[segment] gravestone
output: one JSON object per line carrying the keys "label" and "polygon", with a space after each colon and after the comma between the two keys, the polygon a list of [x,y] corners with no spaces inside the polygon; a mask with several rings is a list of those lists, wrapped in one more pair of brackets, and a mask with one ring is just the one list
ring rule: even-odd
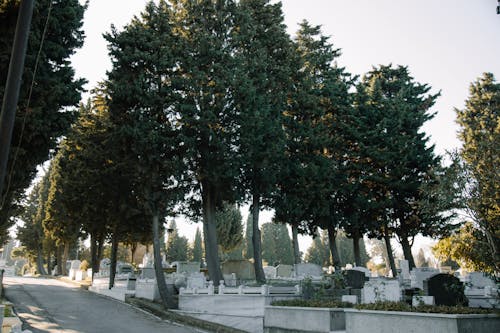
{"label": "gravestone", "polygon": [[471,288],[474,288],[481,289],[486,287],[488,286],[492,288],[497,288],[497,286],[494,280],[490,277],[486,275],[482,272],[470,272],[465,278],[465,280],[469,286],[470,284]]}
{"label": "gravestone", "polygon": [[142,260],[142,268],[148,267],[149,268],[155,267],[154,266],[153,259],[153,255],[150,253],[145,253]]}
{"label": "gravestone", "polygon": [[277,275],[277,271],[276,267],[270,266],[265,266],[267,267],[263,267],[264,272],[266,279],[275,279]]}
{"label": "gravestone", "polygon": [[237,285],[237,280],[235,272],[230,274],[223,274],[224,284],[225,286],[232,287],[236,287]]}
{"label": "gravestone", "polygon": [[76,275],[79,270],[80,272],[80,267],[81,261],[79,260],[72,260],[70,265],[69,274],[69,279],[72,280],[76,279]]}
{"label": "gravestone", "polygon": [[363,289],[361,291],[361,297],[362,303],[372,303],[384,301],[388,301],[397,302],[401,301],[402,295],[402,291],[398,280],[390,280],[382,278],[373,278],[366,282]]}
{"label": "gravestone", "polygon": [[279,278],[288,278],[292,277],[293,267],[294,266],[289,265],[281,264],[276,267],[276,277]]}
{"label": "gravestone", "polygon": [[458,278],[452,275],[443,273],[438,273],[425,280],[424,281],[424,293],[429,296],[434,296],[435,305],[457,306],[458,305],[467,305],[467,300],[464,293],[464,285]]}
{"label": "gravestone", "polygon": [[294,267],[295,277],[300,278],[306,277],[321,278],[323,274],[322,268],[319,265],[311,263],[301,263],[299,264],[295,264]]}
{"label": "gravestone", "polygon": [[427,279],[432,276],[439,273],[439,270],[438,270],[434,268],[424,267],[420,267],[422,268],[413,268],[410,273],[411,282],[410,284],[411,288],[418,288],[422,290],[424,289],[423,282],[426,278]]}
{"label": "gravestone", "polygon": [[222,274],[228,274],[235,273],[238,280],[255,280],[255,271],[253,263],[247,260],[228,260],[222,263]]}
{"label": "gravestone", "polygon": [[409,267],[409,261],[407,260],[399,260],[399,266],[401,270],[401,275],[402,279],[407,280],[411,279]]}
{"label": "gravestone", "polygon": [[354,270],[364,272],[365,276],[369,278],[370,276],[371,278],[371,272],[368,268],[360,266],[355,266],[357,267],[353,267],[352,270]]}
{"label": "gravestone", "polygon": [[200,272],[196,273],[192,273],[187,279],[187,288],[205,288],[206,286],[206,278],[204,274]]}
{"label": "gravestone", "polygon": [[181,262],[177,262],[176,271],[176,273],[180,274],[184,274],[188,276],[194,273],[199,273],[200,271],[200,262],[189,262],[179,261]]}
{"label": "gravestone", "polygon": [[351,288],[358,289],[364,288],[365,282],[369,280],[370,279],[366,277],[366,274],[362,271],[351,269],[352,270],[347,270],[343,272],[344,276],[344,280],[347,286]]}
{"label": "gravestone", "polygon": [[104,276],[109,276],[110,274],[110,270],[111,260],[108,258],[104,258],[100,261],[99,268],[99,276],[103,277]]}
{"label": "gravestone", "polygon": [[133,273],[133,266],[127,263],[121,263],[117,265],[117,274],[124,274]]}

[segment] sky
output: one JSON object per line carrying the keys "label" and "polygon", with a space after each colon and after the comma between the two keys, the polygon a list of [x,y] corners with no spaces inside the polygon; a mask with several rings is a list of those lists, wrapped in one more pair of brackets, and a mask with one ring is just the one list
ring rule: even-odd
{"label": "sky", "polygon": [[[431,92],[441,94],[432,110],[437,115],[422,128],[429,136],[437,154],[460,147],[457,132],[454,108],[463,108],[470,84],[484,72],[492,72],[500,81],[500,15],[496,14],[497,0],[306,0],[282,0],[283,11],[289,34],[293,37],[300,21],[306,19],[311,25],[321,25],[323,34],[331,37],[334,47],[343,50],[338,62],[350,73],[361,76],[375,65],[406,65],[417,82],[429,84],[432,88]],[[84,17],[85,45],[71,58],[77,77],[87,78],[86,90],[95,87],[97,82],[103,80],[111,65],[107,52],[107,46],[101,34],[109,31],[112,23],[119,29],[142,11],[147,1],[143,0],[90,0],[88,9]],[[181,233],[191,239],[197,226],[176,221]],[[302,252],[310,243],[310,238],[302,238],[300,242]],[[271,221],[272,213],[264,211],[261,222]],[[242,214],[248,215],[245,209]]]}

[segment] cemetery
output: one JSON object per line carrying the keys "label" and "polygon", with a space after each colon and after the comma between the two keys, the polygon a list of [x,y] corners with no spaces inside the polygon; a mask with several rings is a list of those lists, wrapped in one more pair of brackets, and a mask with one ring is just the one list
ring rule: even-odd
{"label": "cemetery", "polygon": [[[497,39],[498,21],[471,0],[448,6],[389,0],[371,7],[377,1],[317,1],[305,8],[299,1],[257,0],[137,1],[66,1],[0,0],[0,92],[3,102],[0,117],[0,292],[4,272],[14,297],[37,304],[36,293],[69,290],[65,297],[52,292],[45,307],[17,306],[25,315],[24,327],[39,324],[29,318],[50,321],[66,309],[76,325],[86,325],[105,311],[106,319],[94,321],[141,332],[155,323],[135,306],[224,327],[225,332],[274,333],[467,333],[500,332],[500,211],[499,198],[500,94]],[[467,8],[444,19],[440,7]],[[8,318],[1,332],[10,332],[19,324]],[[102,302],[104,311],[87,305]],[[122,309],[112,314],[110,303]],[[139,313],[134,318],[123,307]],[[96,32],[99,40],[85,39]],[[0,324],[5,312],[0,303]]]}
{"label": "cemetery", "polygon": [[[318,265],[310,263],[266,267],[266,284],[256,283],[252,262],[245,260],[230,260],[222,263],[223,279],[216,287],[203,270],[199,262],[175,262],[175,267],[164,262],[165,280],[170,291],[176,299],[176,309],[169,310],[180,314],[254,333],[312,332],[367,333],[401,332],[401,327],[412,327],[412,332],[469,332],[472,328],[478,333],[494,331],[500,324],[498,290],[494,280],[482,273],[473,272],[463,276],[450,274],[433,268],[417,268],[407,271],[407,263],[403,260],[399,262],[399,277],[394,278],[375,276],[364,267],[345,267],[339,272],[329,272]],[[109,290],[109,260],[101,260],[101,270],[95,277],[89,290],[125,302],[131,297],[154,302],[161,302],[150,258],[145,256],[138,271],[132,271],[124,262],[118,265],[114,287]],[[71,264],[76,267],[77,262]]]}

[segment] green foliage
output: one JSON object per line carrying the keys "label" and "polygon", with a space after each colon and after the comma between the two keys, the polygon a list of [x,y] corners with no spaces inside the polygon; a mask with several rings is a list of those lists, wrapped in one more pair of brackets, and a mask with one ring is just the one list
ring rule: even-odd
{"label": "green foliage", "polygon": [[[315,263],[324,267],[331,265],[331,256],[329,248],[327,231],[323,230],[320,236],[315,237],[305,256],[305,261]],[[341,266],[344,266],[349,263],[351,264],[355,262],[354,257],[354,252],[352,239],[347,238],[343,231],[339,231],[336,238],[336,242]],[[360,249],[361,259],[360,266],[365,266],[369,259],[363,239],[360,239]]]}
{"label": "green foliage", "polygon": [[311,299],[307,300],[301,299],[294,299],[292,300],[286,300],[274,301],[270,304],[273,306],[279,306],[302,307],[307,307],[330,308],[351,308],[354,306],[352,303],[344,302],[340,302],[332,300],[327,300]]}
{"label": "green foliage", "polygon": [[240,246],[243,241],[243,232],[242,217],[238,206],[225,202],[221,208],[216,213],[215,217],[217,228],[217,238],[220,247],[223,253],[228,253]]}
{"label": "green foliage", "polygon": [[314,263],[323,267],[326,267],[330,265],[330,251],[328,245],[328,236],[326,231],[322,231],[321,235],[317,235],[313,239],[312,245],[308,248],[304,258],[306,262]]}
{"label": "green foliage", "polygon": [[201,263],[203,258],[203,248],[201,232],[199,228],[197,228],[196,231],[193,243],[191,250],[191,255],[190,260]]}
{"label": "green foliage", "polygon": [[166,259],[171,262],[176,261],[184,261],[188,259],[188,241],[186,237],[178,235],[178,230],[175,221],[172,221],[170,227],[171,231],[168,233],[168,237],[166,247]]}
{"label": "green foliage", "polygon": [[474,308],[459,306],[442,306],[420,305],[416,307],[413,307],[408,304],[404,302],[377,302],[375,303],[363,304],[359,304],[355,306],[356,309],[361,310],[369,310],[390,311],[413,312],[435,313],[456,314],[481,314],[498,313],[498,309],[492,309]]}
{"label": "green foliage", "polygon": [[459,136],[463,143],[460,155],[464,162],[464,168],[467,184],[464,188],[464,198],[469,214],[478,227],[483,231],[492,252],[497,273],[500,269],[500,174],[497,169],[500,164],[500,83],[496,82],[492,73],[484,73],[477,81],[472,83],[470,87],[470,93],[463,110],[456,110],[458,123],[461,127],[459,131]]}
{"label": "green foliage", "polygon": [[292,244],[287,227],[283,224],[270,222],[262,225],[262,258],[271,266],[275,266],[278,264],[284,264],[293,265],[293,253]]}
{"label": "green foliage", "polygon": [[494,259],[486,237],[482,231],[474,227],[474,223],[468,222],[461,226],[459,230],[448,237],[441,239],[432,249],[435,256],[442,261],[451,259],[457,262],[460,266],[468,271],[483,271],[493,273],[495,269]]}
{"label": "green foliage", "polygon": [[[69,59],[76,49],[82,46],[84,37],[82,26],[86,5],[77,0],[59,1],[40,0],[35,2],[26,58],[16,118],[7,168],[8,172],[7,183],[0,195],[0,238],[4,237],[7,230],[14,222],[13,217],[19,213],[18,206],[26,189],[36,175],[36,167],[47,160],[51,151],[56,147],[59,137],[65,134],[74,118],[72,111],[79,101],[84,79],[74,79],[74,72]],[[3,97],[20,1],[10,0],[1,0],[0,8],[0,101]],[[29,104],[29,110],[27,107],[36,59],[41,43],[42,32],[45,28],[50,3],[52,7],[45,37],[38,64],[36,79]],[[14,155],[17,156],[14,166]]]}
{"label": "green foliage", "polygon": [[[430,94],[430,86],[413,81],[407,67],[378,66],[364,76],[357,90],[356,103],[360,118],[360,158],[352,168],[361,167],[361,171],[356,177],[356,182],[361,186],[362,202],[370,202],[365,208],[372,221],[377,221],[380,227],[389,221],[390,230],[397,234],[403,247],[404,257],[410,261],[410,267],[414,266],[413,258],[411,254],[411,239],[417,234],[434,235],[447,220],[442,218],[438,211],[429,211],[424,214],[420,204],[425,196],[421,187],[433,177],[433,170],[439,167],[439,159],[434,155],[433,146],[428,144],[429,139],[421,130],[424,123],[434,117],[429,111],[439,94]],[[367,229],[374,232],[378,229],[376,225]]]}

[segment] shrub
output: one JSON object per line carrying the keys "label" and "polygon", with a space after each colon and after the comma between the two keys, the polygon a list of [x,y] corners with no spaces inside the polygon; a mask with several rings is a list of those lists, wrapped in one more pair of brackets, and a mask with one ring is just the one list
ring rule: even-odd
{"label": "shrub", "polygon": [[352,303],[334,301],[334,300],[309,299],[307,300],[301,299],[295,299],[291,300],[285,300],[275,301],[270,304],[276,306],[304,307],[313,307],[334,308],[349,308],[354,307]]}
{"label": "shrub", "polygon": [[375,302],[377,303],[363,304],[359,304],[355,306],[356,309],[363,310],[395,311],[410,312],[438,313],[449,314],[483,314],[496,313],[500,314],[500,310],[496,309],[472,308],[460,306],[446,306],[442,305],[438,306],[428,305],[419,305],[415,307],[411,306],[404,302]]}
{"label": "shrub", "polygon": [[80,270],[85,271],[89,268],[90,268],[90,265],[88,261],[87,260],[83,260],[80,265],[79,268]]}

